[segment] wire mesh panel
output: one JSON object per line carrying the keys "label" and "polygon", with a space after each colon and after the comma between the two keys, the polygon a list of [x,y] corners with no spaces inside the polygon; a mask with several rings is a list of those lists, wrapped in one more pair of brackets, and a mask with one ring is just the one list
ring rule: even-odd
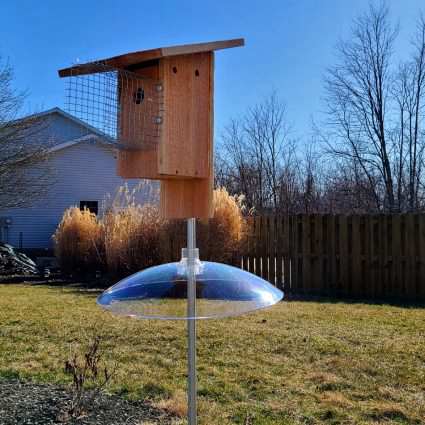
{"label": "wire mesh panel", "polygon": [[[112,68],[102,65],[102,71],[89,74],[81,74],[78,67],[74,68],[74,72],[68,80],[67,88],[66,111],[100,131],[114,141],[118,142],[123,149],[136,150],[150,149],[158,143],[161,132],[161,127],[163,119],[163,86],[160,81],[143,77],[134,73],[119,69]],[[95,65],[99,68],[99,64]]]}

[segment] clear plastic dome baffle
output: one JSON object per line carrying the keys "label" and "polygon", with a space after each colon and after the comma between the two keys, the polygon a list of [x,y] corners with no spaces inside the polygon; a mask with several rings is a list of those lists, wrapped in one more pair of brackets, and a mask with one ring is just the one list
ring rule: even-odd
{"label": "clear plastic dome baffle", "polygon": [[197,259],[194,263],[194,269],[196,280],[196,317],[188,317],[187,309],[188,265],[187,258],[183,257],[180,262],[164,264],[159,266],[152,267],[127,277],[101,294],[97,300],[98,304],[114,313],[141,318],[164,319],[202,319],[234,316],[271,306],[283,298],[283,292],[264,280],[252,274],[235,267],[213,262],[202,262]]}

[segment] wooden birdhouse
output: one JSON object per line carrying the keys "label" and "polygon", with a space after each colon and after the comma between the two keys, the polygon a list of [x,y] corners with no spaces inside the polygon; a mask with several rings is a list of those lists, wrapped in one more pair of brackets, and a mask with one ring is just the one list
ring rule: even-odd
{"label": "wooden birdhouse", "polygon": [[125,54],[60,70],[59,77],[73,77],[75,87],[71,86],[68,93],[70,112],[98,127],[117,142],[119,148],[117,174],[124,178],[141,178],[161,180],[160,207],[162,216],[166,218],[209,218],[212,212],[213,168],[213,130],[214,50],[243,46],[244,39],[229,40],[153,49]]}

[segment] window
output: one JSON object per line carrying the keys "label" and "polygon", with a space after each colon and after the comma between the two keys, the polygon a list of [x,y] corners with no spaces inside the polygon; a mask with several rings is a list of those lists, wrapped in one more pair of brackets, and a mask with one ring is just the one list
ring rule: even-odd
{"label": "window", "polygon": [[98,201],[80,201],[80,210],[88,209],[89,211],[97,215],[98,213]]}

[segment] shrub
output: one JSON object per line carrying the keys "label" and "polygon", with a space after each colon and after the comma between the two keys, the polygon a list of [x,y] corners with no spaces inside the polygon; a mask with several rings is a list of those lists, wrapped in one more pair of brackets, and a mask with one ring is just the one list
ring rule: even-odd
{"label": "shrub", "polygon": [[86,341],[76,342],[70,346],[69,356],[64,365],[64,372],[72,377],[71,392],[71,401],[69,406],[65,410],[61,412],[61,418],[64,423],[70,418],[78,418],[86,413],[89,408],[91,408],[102,391],[107,387],[114,376],[117,368],[117,364],[112,366],[106,362],[105,336],[94,332],[93,336],[88,336]]}
{"label": "shrub", "polygon": [[161,254],[160,239],[161,231],[164,223],[159,216],[158,207],[150,205],[138,206],[131,205],[119,211],[113,211],[106,214],[103,220],[105,252],[108,270],[112,273],[117,274],[126,274],[137,271],[161,263],[162,258]]}
{"label": "shrub", "polygon": [[60,223],[57,228],[53,237],[55,245],[55,253],[60,263],[62,270],[67,273],[76,272],[83,272],[100,268],[103,264],[103,235],[102,226],[98,221],[95,214],[86,209],[82,210],[76,207],[72,207],[66,210]]}

